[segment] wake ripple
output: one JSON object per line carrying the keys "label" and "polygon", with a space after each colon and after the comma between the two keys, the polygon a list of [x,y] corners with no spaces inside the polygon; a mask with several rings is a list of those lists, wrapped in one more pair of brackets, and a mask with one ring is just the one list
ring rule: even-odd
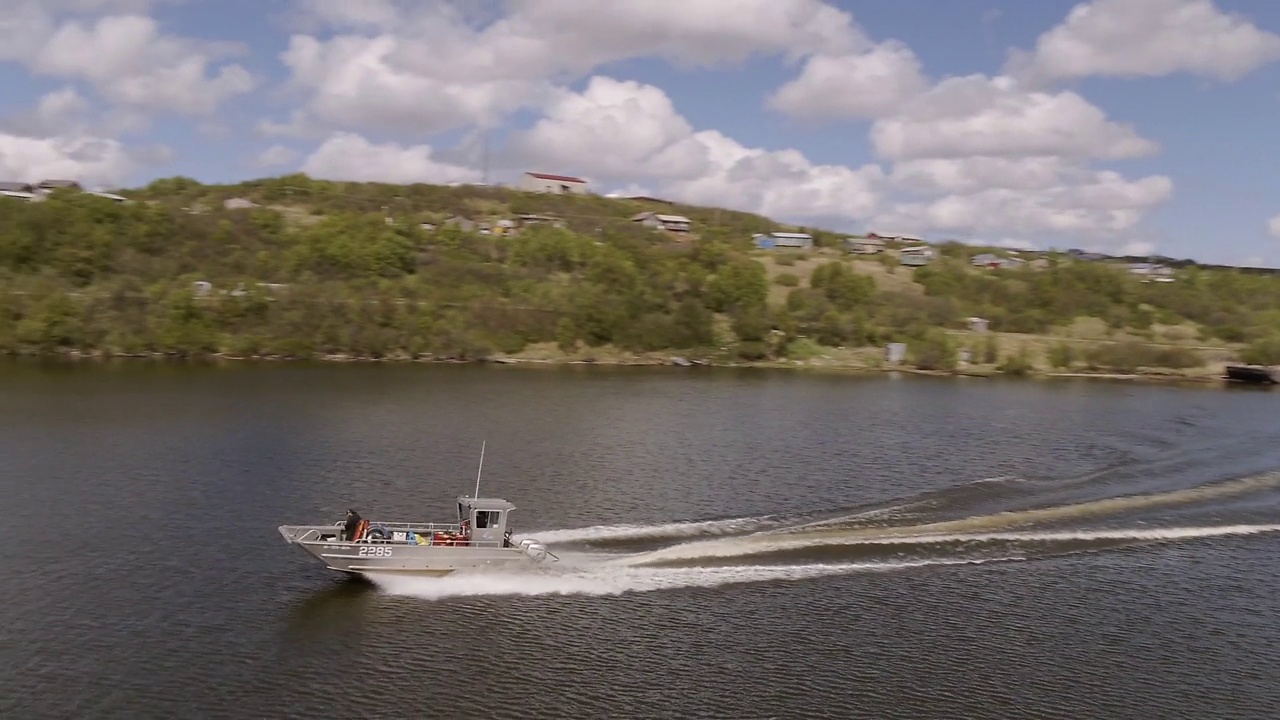
{"label": "wake ripple", "polygon": [[779,565],[706,568],[641,568],[599,567],[531,572],[461,572],[438,578],[413,577],[393,574],[368,574],[368,578],[389,594],[435,600],[457,597],[502,595],[529,596],[554,595],[611,596],[633,593],[771,582],[797,581],[862,572],[882,572],[934,566],[979,564],[1023,558],[1010,557],[979,560],[944,559],[909,562]]}

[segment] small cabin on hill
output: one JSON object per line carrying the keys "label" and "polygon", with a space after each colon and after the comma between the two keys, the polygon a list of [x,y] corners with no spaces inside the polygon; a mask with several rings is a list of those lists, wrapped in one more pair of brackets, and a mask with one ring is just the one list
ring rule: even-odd
{"label": "small cabin on hill", "polygon": [[107,199],[117,203],[130,203],[129,199],[118,194],[101,191],[91,191],[87,194]]}
{"label": "small cabin on hill", "polygon": [[651,228],[676,233],[688,233],[691,229],[691,220],[685,216],[664,214],[653,212],[644,212],[633,216],[631,220]]}
{"label": "small cabin on hill", "polygon": [[531,192],[540,192],[558,194],[585,194],[589,191],[587,181],[577,177],[535,172],[525,172],[521,179],[520,189]]}
{"label": "small cabin on hill", "polygon": [[635,202],[652,203],[666,205],[670,206],[676,204],[672,201],[650,196],[626,196],[625,199]]}
{"label": "small cabin on hill", "polygon": [[811,249],[815,243],[810,233],[786,232],[772,232],[770,233],[758,233],[753,236],[753,241],[756,247],[762,249]]}
{"label": "small cabin on hill", "polygon": [[886,248],[886,243],[884,239],[874,235],[865,237],[853,237],[845,239],[844,244],[846,250],[854,254],[866,255],[870,255],[882,253]]}
{"label": "small cabin on hill", "polygon": [[897,234],[881,234],[874,232],[868,232],[864,237],[868,239],[877,239],[882,241],[900,244],[922,244],[926,242],[918,238]]}
{"label": "small cabin on hill", "polygon": [[71,180],[48,179],[37,182],[37,188],[41,190],[50,191],[61,189],[76,191],[82,191],[82,186],[77,181]]}
{"label": "small cabin on hill", "polygon": [[1142,277],[1144,282],[1156,281],[1157,282],[1174,282],[1174,270],[1166,265],[1150,262],[1129,263],[1127,270],[1132,274]]}
{"label": "small cabin on hill", "polygon": [[561,228],[565,227],[565,222],[561,219],[555,216],[543,214],[533,214],[528,213],[518,215],[517,219],[521,227],[527,227],[537,225],[549,225],[553,227]]}
{"label": "small cabin on hill", "polygon": [[1024,266],[1026,261],[1020,258],[1014,257],[1004,257],[991,253],[983,253],[971,257],[971,264],[976,267],[990,269],[1015,269]]}
{"label": "small cabin on hill", "polygon": [[928,265],[936,256],[936,251],[931,247],[926,245],[903,247],[899,252],[900,263],[905,266],[921,266]]}

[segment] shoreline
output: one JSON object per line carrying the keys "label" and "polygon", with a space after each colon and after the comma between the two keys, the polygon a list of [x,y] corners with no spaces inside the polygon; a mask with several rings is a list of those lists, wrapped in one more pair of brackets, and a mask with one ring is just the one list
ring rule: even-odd
{"label": "shoreline", "polygon": [[1082,380],[1136,382],[1167,385],[1228,386],[1242,385],[1227,380],[1224,373],[1210,374],[1207,367],[1194,374],[1183,373],[1170,369],[1150,368],[1128,373],[1105,371],[1050,371],[1034,368],[1018,373],[1004,373],[993,367],[973,366],[951,370],[926,370],[905,365],[867,364],[769,360],[765,361],[686,359],[680,355],[627,354],[602,358],[500,356],[477,358],[425,356],[412,356],[402,353],[378,357],[342,353],[317,355],[308,357],[281,355],[240,355],[229,353],[182,354],[157,352],[120,353],[66,351],[62,352],[44,352],[8,353],[3,356],[16,360],[42,360],[98,363],[140,361],[161,361],[169,363],[213,364],[258,363],[347,363],[373,365],[402,364],[499,365],[513,367],[664,367],[689,371],[700,368],[778,370],[871,376],[899,374],[932,377],[973,378],[1003,378],[1033,380]]}

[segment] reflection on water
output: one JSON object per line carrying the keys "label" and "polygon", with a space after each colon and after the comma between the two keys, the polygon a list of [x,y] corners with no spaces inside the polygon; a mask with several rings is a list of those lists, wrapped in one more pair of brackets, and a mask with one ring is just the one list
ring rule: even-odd
{"label": "reflection on water", "polygon": [[312,645],[325,646],[336,640],[342,643],[358,643],[366,618],[377,598],[376,585],[363,577],[343,575],[331,584],[310,594],[303,600],[293,605],[288,611],[285,637],[288,650],[305,652],[313,650]]}

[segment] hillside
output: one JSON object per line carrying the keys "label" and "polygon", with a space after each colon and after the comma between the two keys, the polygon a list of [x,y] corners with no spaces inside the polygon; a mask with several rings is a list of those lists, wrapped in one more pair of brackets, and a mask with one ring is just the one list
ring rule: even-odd
{"label": "hillside", "polygon": [[[906,342],[912,366],[952,370],[967,352],[970,367],[1014,373],[1046,368],[1122,372],[1148,366],[1204,374],[1227,359],[1280,363],[1280,278],[1218,268],[1179,267],[1174,282],[1144,282],[1119,265],[1042,252],[1037,266],[1000,271],[973,267],[968,260],[978,249],[943,244],[938,260],[920,268],[902,266],[893,248],[879,256],[851,256],[837,248],[842,236],[813,230],[818,247],[808,251],[754,250],[751,234],[788,229],[755,214],[647,201],[528,193],[497,187],[333,183],[297,175],[212,187],[179,177],[120,193],[135,201],[125,205],[87,194],[56,192],[43,202],[5,202],[0,232],[0,353],[49,353],[477,358],[501,356],[552,359],[686,356],[715,362],[796,363],[875,367],[883,363],[885,343]],[[693,234],[676,236],[629,220],[645,210],[692,219]],[[987,318],[991,332],[970,331],[969,317]]]}

